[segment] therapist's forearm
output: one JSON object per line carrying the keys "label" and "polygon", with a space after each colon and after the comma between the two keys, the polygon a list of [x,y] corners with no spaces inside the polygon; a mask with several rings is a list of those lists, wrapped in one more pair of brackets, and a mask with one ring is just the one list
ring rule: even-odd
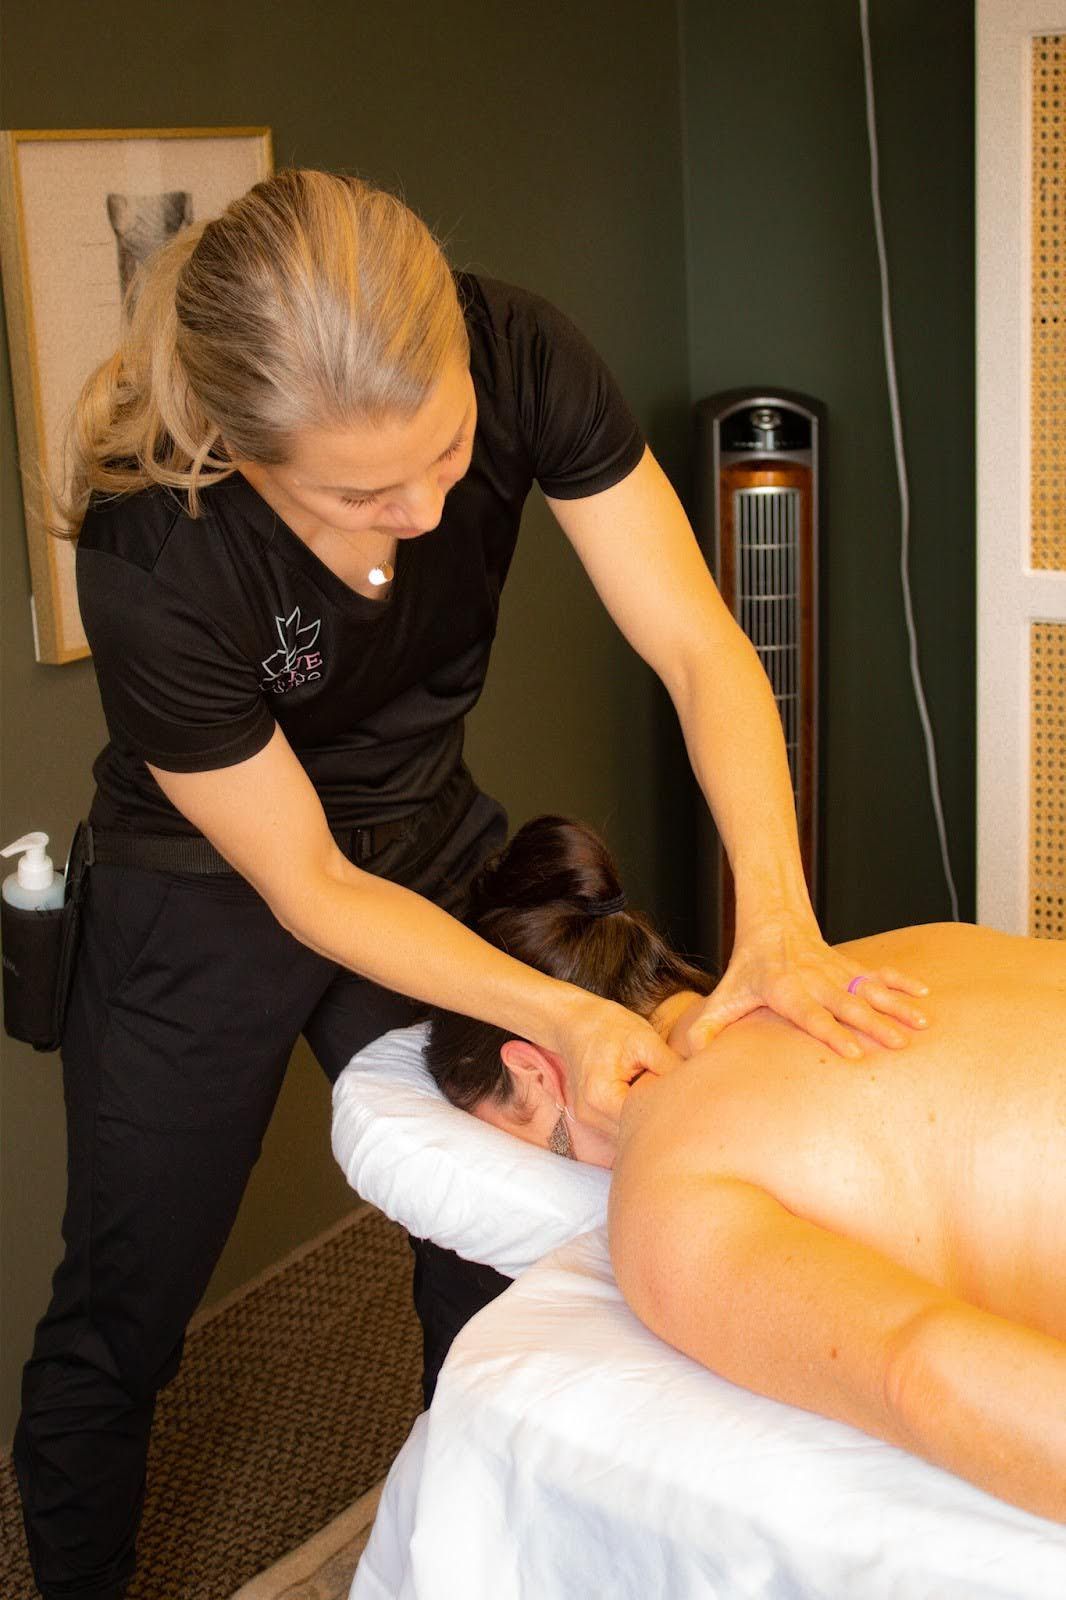
{"label": "therapist's forearm", "polygon": [[714,650],[690,655],[671,688],[694,774],[706,799],[728,856],[736,884],[736,931],[774,916],[797,915],[813,918],[800,855],[794,798],[780,717],[771,688],[752,644],[737,625]]}
{"label": "therapist's forearm", "polygon": [[330,867],[304,885],[297,898],[271,907],[288,931],[319,954],[389,989],[431,1005],[472,1016],[559,1050],[574,1012],[591,1002],[588,992],[548,976],[502,952],[428,900],[385,879],[360,871],[337,853]]}

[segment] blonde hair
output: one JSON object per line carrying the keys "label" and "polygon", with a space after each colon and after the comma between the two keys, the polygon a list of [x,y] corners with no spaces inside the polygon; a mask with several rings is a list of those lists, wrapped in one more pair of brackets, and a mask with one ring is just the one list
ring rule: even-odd
{"label": "blonde hair", "polygon": [[232,474],[237,458],[270,465],[285,461],[294,431],[310,426],[348,426],[416,413],[452,355],[468,359],[469,345],[455,282],[442,250],[425,224],[397,198],[358,179],[307,169],[292,169],[259,183],[213,220],[185,229],[148,259],[131,288],[128,325],[118,351],[91,376],[81,392],[68,437],[69,493],[63,506],[66,538],[76,538],[92,492],[123,494],[157,483],[185,492],[191,516],[199,515],[198,491]]}

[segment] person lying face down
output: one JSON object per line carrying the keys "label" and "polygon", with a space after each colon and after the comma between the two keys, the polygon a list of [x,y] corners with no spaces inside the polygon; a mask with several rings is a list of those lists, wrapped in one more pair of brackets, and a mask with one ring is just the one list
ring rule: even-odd
{"label": "person lying face down", "polygon": [[[725,1378],[770,1397],[835,1418],[911,1451],[1034,1513],[1066,1523],[1066,947],[967,925],[935,924],[886,932],[841,946],[862,968],[909,967],[928,977],[930,1025],[903,1056],[864,1039],[868,1053],[857,1066],[842,1064],[825,1046],[764,1009],[732,1025],[666,1077],[643,1076],[628,1093],[616,1140],[571,1117],[563,1062],[536,1044],[452,1013],[435,1016],[426,1055],[430,1070],[449,1101],[526,1141],[613,1169],[609,1214],[610,1251],[617,1281],[632,1310],[659,1336]],[[641,1012],[684,1054],[686,1014],[714,984],[710,976],[673,953],[645,918],[625,907],[612,859],[592,830],[556,817],[541,817],[523,827],[476,883],[472,917],[477,932],[526,962]]]}

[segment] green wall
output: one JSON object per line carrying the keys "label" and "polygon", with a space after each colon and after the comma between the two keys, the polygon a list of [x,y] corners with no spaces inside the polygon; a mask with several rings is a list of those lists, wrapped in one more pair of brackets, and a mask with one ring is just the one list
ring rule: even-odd
{"label": "green wall", "polygon": [[[572,313],[610,360],[665,462],[683,457],[687,406],[678,67],[674,2],[592,0],[580,8],[559,0],[415,0],[402,8],[377,0],[323,0],[303,5],[112,0],[42,0],[5,9],[0,120],[9,128],[270,124],[278,162],[350,169],[401,191],[445,238],[453,261],[534,286]],[[604,616],[571,553],[538,499],[531,507],[505,601],[496,662],[467,746],[474,770],[519,821],[544,808],[568,811],[604,827],[642,901],[657,901],[655,686]],[[2,504],[3,834],[42,826],[64,843],[91,795],[89,764],[105,737],[90,663],[48,668],[33,663],[9,376],[4,360],[0,400],[4,479]],[[5,1039],[2,1065],[0,1443],[11,1437],[19,1375],[58,1255],[64,1159],[58,1057],[40,1057]],[[339,1216],[352,1199],[329,1154],[326,1082],[301,1048],[232,1238],[208,1294],[218,1298]]]}
{"label": "green wall", "polygon": [[[880,322],[880,297],[870,194],[858,0],[763,0],[756,6],[687,0],[682,35],[691,376],[694,397],[751,384],[797,388],[828,406],[828,535],[823,554],[828,593],[825,931],[834,939],[950,915],[908,666],[899,569],[900,523]],[[969,0],[872,0],[872,47],[881,157],[881,187],[912,508],[912,580],[923,673],[937,744],[949,839],[963,917],[972,917],[974,902],[974,534],[973,7]]]}

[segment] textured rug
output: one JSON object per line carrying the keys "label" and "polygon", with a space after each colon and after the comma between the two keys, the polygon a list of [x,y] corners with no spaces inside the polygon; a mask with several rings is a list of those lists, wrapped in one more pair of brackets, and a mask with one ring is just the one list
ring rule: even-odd
{"label": "textured rug", "polygon": [[346,1600],[359,1559],[369,1539],[383,1487],[380,1483],[305,1544],[241,1588],[231,1600]]}
{"label": "textured rug", "polygon": [[[138,1569],[127,1600],[228,1600],[243,1586],[366,1500],[363,1527],[349,1527],[340,1552],[354,1569],[357,1549],[372,1520],[371,1494],[385,1474],[420,1409],[420,1330],[410,1301],[411,1256],[403,1231],[368,1207],[362,1206],[334,1228],[195,1321],[189,1331],[181,1372],[159,1399],[149,1459],[147,1499],[138,1550]],[[11,1463],[0,1459],[0,1595],[5,1600],[35,1600]],[[321,1600],[309,1583],[341,1581],[327,1570],[338,1549],[335,1541],[317,1573],[306,1561],[286,1587],[265,1591],[291,1600]]]}

